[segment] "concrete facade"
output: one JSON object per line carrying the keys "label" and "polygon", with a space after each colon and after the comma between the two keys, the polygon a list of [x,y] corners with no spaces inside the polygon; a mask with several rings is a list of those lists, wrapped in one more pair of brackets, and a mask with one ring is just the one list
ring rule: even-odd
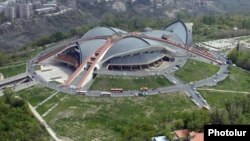
{"label": "concrete facade", "polygon": [[4,10],[4,16],[12,20],[16,18],[16,9],[13,5],[13,7],[5,7]]}
{"label": "concrete facade", "polygon": [[31,17],[31,15],[32,5],[30,4],[20,4],[19,6],[19,10],[20,18],[22,18],[27,19]]}

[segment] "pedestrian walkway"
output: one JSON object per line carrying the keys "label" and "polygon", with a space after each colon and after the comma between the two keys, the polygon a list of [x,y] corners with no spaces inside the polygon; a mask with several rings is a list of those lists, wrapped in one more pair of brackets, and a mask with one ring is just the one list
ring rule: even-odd
{"label": "pedestrian walkway", "polygon": [[4,95],[2,90],[0,90],[0,97]]}
{"label": "pedestrian walkway", "polygon": [[59,100],[61,101],[56,103],[41,116],[44,117],[49,114],[52,110],[56,108],[60,102],[62,102],[66,99],[67,95],[64,96],[64,97]]}
{"label": "pedestrian walkway", "polygon": [[43,101],[38,104],[34,107],[35,109],[42,105],[46,102],[52,98],[57,94],[60,92],[58,91],[54,93]]}
{"label": "pedestrian walkway", "polygon": [[55,141],[61,141],[56,135],[56,133],[52,130],[53,129],[49,127],[46,122],[39,114],[35,109],[34,106],[33,108],[29,102],[28,105],[30,109],[33,114],[39,121],[39,122],[43,124],[45,128],[51,136]]}
{"label": "pedestrian walkway", "polygon": [[237,91],[225,90],[211,89],[206,89],[202,88],[198,90],[203,90],[212,91],[221,92],[226,93],[224,92],[233,93],[239,93],[246,94],[250,94],[250,92],[241,91]]}
{"label": "pedestrian walkway", "polygon": [[4,79],[4,77],[2,73],[0,71],[0,81]]}

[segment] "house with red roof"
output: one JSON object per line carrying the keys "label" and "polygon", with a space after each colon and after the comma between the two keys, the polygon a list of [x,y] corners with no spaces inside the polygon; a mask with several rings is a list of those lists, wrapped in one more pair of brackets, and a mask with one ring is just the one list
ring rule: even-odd
{"label": "house with red roof", "polygon": [[179,141],[204,141],[204,133],[202,133],[186,130],[188,129],[184,129],[182,130],[178,130],[174,131],[174,136],[175,134],[174,140]]}

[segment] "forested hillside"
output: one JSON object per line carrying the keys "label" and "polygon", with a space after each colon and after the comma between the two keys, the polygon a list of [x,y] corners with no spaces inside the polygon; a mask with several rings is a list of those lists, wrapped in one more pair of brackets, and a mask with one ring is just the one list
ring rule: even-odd
{"label": "forested hillside", "polygon": [[238,66],[247,70],[250,70],[250,49],[244,48],[240,48],[238,44],[237,48],[234,49],[229,53],[228,58],[234,63]]}
{"label": "forested hillside", "polygon": [[49,141],[50,137],[43,126],[37,121],[30,111],[26,102],[23,100],[14,96],[13,92],[10,90],[6,90],[4,96],[0,98],[0,140],[9,141]]}
{"label": "forested hillside", "polygon": [[231,13],[249,13],[250,1],[248,0],[215,0],[213,1],[217,3],[215,4],[219,7],[220,7],[226,11],[226,12]]}

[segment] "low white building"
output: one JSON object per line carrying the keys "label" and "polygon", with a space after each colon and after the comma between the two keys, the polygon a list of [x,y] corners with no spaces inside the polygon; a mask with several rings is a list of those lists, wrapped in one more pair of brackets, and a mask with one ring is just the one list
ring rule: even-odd
{"label": "low white building", "polygon": [[152,136],[151,141],[170,141],[165,137],[167,136],[158,136],[157,137],[153,137]]}
{"label": "low white building", "polygon": [[15,7],[5,7],[4,10],[4,16],[8,18],[13,20],[14,19],[16,18],[16,11]]}
{"label": "low white building", "polygon": [[4,6],[2,5],[0,5],[0,14],[3,13],[4,10]]}
{"label": "low white building", "polygon": [[55,11],[57,9],[54,7],[48,7],[44,8],[36,9],[35,12],[39,15],[44,14],[48,14]]}
{"label": "low white building", "polygon": [[217,51],[228,49],[230,49],[236,47],[237,41],[234,39],[230,38],[228,39],[213,40],[211,41],[203,42],[199,44],[198,45],[198,46],[206,48],[210,50]]}

